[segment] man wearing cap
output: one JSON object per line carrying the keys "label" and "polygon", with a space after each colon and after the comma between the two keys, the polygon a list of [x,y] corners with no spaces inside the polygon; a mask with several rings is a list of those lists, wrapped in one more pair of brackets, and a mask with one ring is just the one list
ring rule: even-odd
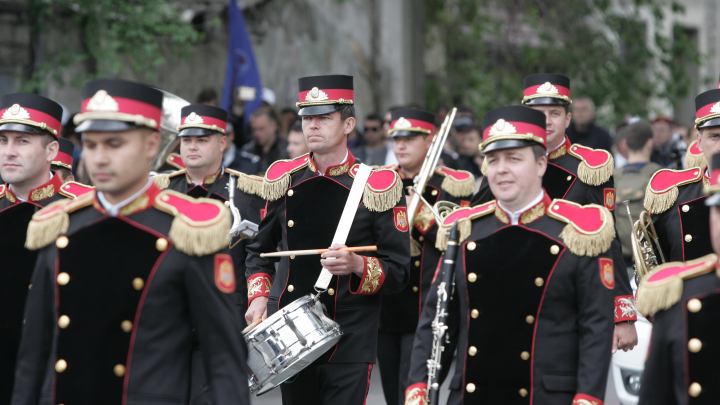
{"label": "man wearing cap", "polygon": [[[702,188],[710,183],[708,168],[692,167],[684,170],[663,169],[654,174],[647,186],[644,202],[645,209],[652,214],[652,219],[657,232],[662,252],[666,261],[687,261],[699,258],[712,252],[708,218],[710,210],[705,204],[706,197]],[[698,95],[695,100],[696,108],[697,148],[705,157],[705,161],[709,162],[712,155],[720,151],[720,89],[713,89]]]}
{"label": "man wearing cap", "polygon": [[9,403],[13,385],[17,352],[22,328],[25,299],[31,285],[30,279],[38,252],[25,249],[24,244],[28,224],[35,212],[54,201],[75,197],[63,189],[63,182],[57,172],[52,170],[52,164],[60,158],[58,138],[62,108],[59,104],[43,97],[31,94],[10,94],[0,98],[0,174],[6,183],[0,185],[0,255],[3,259],[0,269],[3,281],[0,285],[0,343],[0,403]]}
{"label": "man wearing cap", "polygon": [[712,156],[711,166],[713,170],[709,176],[709,182],[704,188],[707,197],[702,200],[709,209],[709,231],[713,253],[685,262],[668,262],[657,267],[641,281],[637,294],[639,312],[654,315],[652,340],[642,378],[639,405],[678,405],[715,404],[720,393],[717,382],[720,377],[716,363],[720,357],[720,340],[717,333],[717,326],[720,321],[720,270],[717,253],[720,253],[720,152]]}
{"label": "man wearing cap", "polygon": [[245,357],[234,294],[235,282],[232,259],[226,248],[230,221],[228,210],[220,202],[209,199],[194,199],[171,190],[160,191],[149,177],[149,167],[160,146],[159,128],[163,96],[158,90],[132,82],[103,79],[87,82],[83,87],[82,112],[74,118],[83,137],[84,162],[97,189],[74,200],[61,200],[36,213],[28,226],[26,247],[39,251],[27,303],[12,404],[46,404],[136,403],[151,401],[162,403],[188,403],[193,329],[197,333],[212,395],[218,403],[248,403]]}
{"label": "man wearing cap", "polygon": [[[571,144],[565,132],[572,118],[568,108],[572,104],[569,78],[563,75],[542,73],[529,76],[524,79],[524,95],[522,103],[545,114],[546,123],[548,162],[546,172],[543,178],[543,187],[551,198],[561,198],[581,205],[592,204],[602,205],[612,212],[615,207],[615,191],[613,177],[614,168],[613,157],[608,151],[590,148],[577,144]],[[616,328],[613,333],[613,353],[618,349],[626,351],[632,349],[637,343],[637,334],[633,323],[637,320],[633,293],[628,274],[624,266],[620,241],[616,238],[613,248],[613,256],[618,264],[616,273],[617,281],[614,289],[616,294],[615,313]],[[495,197],[484,180],[472,201],[473,205],[486,202]]]}
{"label": "man wearing cap", "polygon": [[[439,259],[442,253],[435,247],[436,221],[430,207],[421,202],[411,230],[411,246],[410,281],[400,293],[387,296],[383,299],[378,338],[378,360],[385,397],[388,404],[402,404],[404,400],[404,390],[409,369],[412,344],[421,309],[427,295]],[[390,166],[401,177],[406,197],[414,184],[414,179],[419,173],[431,144],[435,130],[435,115],[426,111],[414,109],[397,109],[392,112],[391,128],[388,135],[393,139],[393,149],[400,166]],[[439,201],[448,201],[461,206],[468,206],[474,187],[474,176],[467,171],[458,171],[441,166],[434,169],[429,178],[423,194],[425,201],[432,205]],[[446,356],[448,368],[453,356]]]}
{"label": "man wearing cap", "polygon": [[[339,222],[360,165],[346,147],[347,136],[355,126],[353,80],[351,76],[331,75],[299,78],[299,114],[302,118],[304,135],[311,153],[294,159],[277,161],[269,167],[264,179],[263,196],[269,201],[267,214],[261,223],[259,233],[248,247],[247,269],[249,308],[245,318],[250,323],[271,315],[301,297],[315,293],[314,287],[323,267],[333,274],[326,291],[319,299],[327,311],[327,315],[338,323],[344,334],[339,343],[282,386],[283,404],[365,404],[371,370],[376,357],[376,343],[382,296],[399,292],[408,281],[410,256],[407,232],[408,226],[405,202],[402,198],[402,181],[394,171],[385,169],[372,170],[351,224]],[[276,251],[278,244],[285,250],[331,248],[321,256],[283,256],[276,271],[274,259],[260,257],[260,253]],[[338,227],[350,227],[345,245],[331,243]],[[377,246],[377,250],[357,253],[337,250],[344,246]]]}
{"label": "man wearing cap", "polygon": [[[486,156],[489,186],[498,199],[476,206],[458,208],[444,219],[438,230],[437,241],[440,248],[447,246],[447,231],[456,220],[460,231],[459,252],[455,260],[455,295],[450,304],[448,334],[459,334],[457,367],[450,388],[449,404],[493,403],[498,404],[533,403],[538,404],[602,404],[611,356],[614,293],[613,262],[609,249],[615,234],[611,211],[597,205],[584,206],[565,200],[551,199],[542,187],[542,179],[547,165],[545,115],[522,105],[494,109],[483,116],[483,152]],[[405,404],[425,404],[428,361],[431,356],[433,338],[431,325],[436,313],[436,294],[430,293],[424,306],[415,338]],[[436,277],[430,291],[435,291],[443,277]]]}

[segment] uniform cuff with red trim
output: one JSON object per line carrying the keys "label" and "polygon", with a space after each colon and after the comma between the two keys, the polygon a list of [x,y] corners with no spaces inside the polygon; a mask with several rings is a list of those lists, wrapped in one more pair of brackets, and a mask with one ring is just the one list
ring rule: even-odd
{"label": "uniform cuff with red trim", "polygon": [[581,394],[579,393],[577,394],[576,394],[573,400],[572,405],[603,405],[603,401],[597,398],[585,394]]}
{"label": "uniform cuff with red trim", "polygon": [[426,388],[427,387],[426,383],[416,383],[408,387],[405,392],[405,405],[428,405],[427,399]]}
{"label": "uniform cuff with red trim", "polygon": [[362,276],[358,282],[356,277],[351,277],[350,288],[351,294],[360,295],[371,295],[377,293],[383,284],[385,277],[384,270],[378,258],[373,257],[360,256],[363,258],[364,271]]}
{"label": "uniform cuff with red trim", "polygon": [[615,323],[631,321],[637,321],[637,310],[636,310],[634,297],[631,295],[624,296],[615,296],[615,304],[614,319]]}
{"label": "uniform cuff with red trim", "polygon": [[248,296],[248,304],[252,303],[252,300],[258,297],[268,297],[272,284],[272,278],[268,274],[262,273],[257,273],[248,278],[247,282]]}

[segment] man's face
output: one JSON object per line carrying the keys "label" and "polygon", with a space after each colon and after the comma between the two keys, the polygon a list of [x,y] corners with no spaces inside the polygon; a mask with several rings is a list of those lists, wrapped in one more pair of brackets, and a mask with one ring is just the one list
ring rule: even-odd
{"label": "man's face", "polygon": [[654,144],[657,147],[665,145],[671,140],[672,136],[671,127],[669,123],[664,121],[658,121],[651,124],[653,132],[653,136]]}
{"label": "man's face", "polygon": [[712,206],[710,209],[710,224],[711,242],[713,250],[716,254],[720,254],[720,207],[716,206]]}
{"label": "man's face", "polygon": [[458,153],[464,156],[468,156],[472,157],[479,153],[479,146],[481,143],[481,136],[477,130],[471,129],[470,131],[464,132],[459,132],[457,137],[458,141]]}
{"label": "man's face", "polygon": [[265,146],[275,141],[275,137],[277,130],[277,124],[267,116],[263,114],[255,117],[251,118],[251,128],[253,137],[261,146]]}
{"label": "man's face", "polygon": [[0,174],[4,181],[11,184],[21,184],[25,181],[35,179],[49,171],[52,160],[56,157],[59,146],[57,141],[52,141],[46,146],[44,145],[45,139],[43,135],[9,131],[2,131],[0,134]]}
{"label": "man's face", "polygon": [[226,137],[218,134],[203,136],[187,136],[181,137],[181,141],[180,150],[183,161],[187,168],[194,169],[202,169],[217,170],[220,166],[227,141]]}
{"label": "man's face", "polygon": [[305,142],[305,138],[302,132],[294,131],[290,131],[288,134],[288,142],[287,151],[291,159],[293,159],[309,152],[307,145]]}
{"label": "man's face", "polygon": [[503,149],[486,153],[488,184],[495,197],[507,207],[521,208],[538,195],[536,193],[541,186],[547,162],[547,158],[543,156],[536,161],[531,147],[521,147],[519,148]]}
{"label": "man's face", "polygon": [[580,125],[586,125],[590,123],[594,118],[595,112],[592,105],[590,101],[586,99],[579,99],[574,102],[572,106],[572,113],[574,118],[574,122]]}
{"label": "man's face", "polygon": [[366,120],[364,130],[364,136],[366,140],[370,143],[376,143],[381,141],[384,137],[384,133],[383,124],[378,120]]}
{"label": "man's face", "polygon": [[558,146],[564,137],[565,131],[569,124],[572,116],[570,113],[566,113],[562,105],[539,105],[537,106],[532,106],[533,109],[543,112],[546,117],[546,125],[547,143],[548,147],[553,146]]}
{"label": "man's face", "polygon": [[[401,167],[412,169],[419,168],[422,164],[425,158],[428,149],[432,140],[432,136],[415,135],[417,136],[397,137],[393,138],[393,150]],[[415,173],[407,173],[411,175]]]}
{"label": "man's face", "polygon": [[705,157],[707,162],[711,162],[713,154],[720,152],[720,126],[713,126],[715,127],[702,128],[697,132],[698,147]]}
{"label": "man's face", "polygon": [[97,190],[112,195],[122,195],[133,189],[138,184],[147,180],[151,161],[158,152],[160,140],[159,133],[141,128],[120,132],[84,132],[82,136],[83,144],[83,159],[88,173]]}
{"label": "man's face", "polygon": [[343,121],[340,116],[340,112],[336,111],[328,114],[302,117],[302,126],[306,144],[310,151],[321,154],[332,150],[336,148],[341,144],[346,143],[347,135],[353,130],[355,123],[355,119],[350,117]]}

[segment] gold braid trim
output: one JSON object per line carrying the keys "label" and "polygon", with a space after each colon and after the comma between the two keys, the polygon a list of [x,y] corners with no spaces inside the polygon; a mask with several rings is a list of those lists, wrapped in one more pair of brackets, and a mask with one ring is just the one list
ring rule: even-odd
{"label": "gold braid trim", "polygon": [[226,168],[224,171],[237,177],[237,189],[246,193],[254,195],[261,196],[263,188],[263,178],[258,176],[246,174],[235,170]]}
{"label": "gold braid trim", "polygon": [[436,168],[435,173],[436,174],[444,177],[440,187],[454,197],[462,197],[471,196],[473,193],[475,185],[475,180],[472,174],[463,170],[455,170],[458,172],[469,175],[465,180],[459,180],[448,174]]}
{"label": "gold braid trim", "polygon": [[573,153],[571,148],[570,154],[581,159],[581,162],[578,167],[578,177],[583,183],[595,186],[601,185],[609,180],[613,174],[614,170],[614,160],[611,154],[608,154],[609,158],[604,164],[598,167],[590,167],[582,157],[581,155]]}
{"label": "gold braid trim", "polygon": [[39,128],[48,131],[57,137],[57,130],[50,127],[44,122],[38,122],[26,119],[7,118],[9,119],[0,119],[0,124],[9,123],[15,123],[22,124]]}
{"label": "gold braid trim", "polygon": [[685,158],[685,167],[687,168],[698,167],[703,169],[707,166],[707,162],[703,153],[699,154],[686,153]]}
{"label": "gold braid trim", "polygon": [[365,189],[363,195],[363,204],[372,212],[384,212],[394,207],[399,202],[403,195],[402,182],[395,171],[395,180],[392,186],[386,190],[379,191],[373,190],[369,183],[365,183]]}
{"label": "gold braid trim", "polygon": [[269,182],[266,176],[263,180],[262,188],[261,193],[261,197],[269,201],[274,201],[284,196],[291,183],[291,173],[284,173],[280,178],[272,182]]}
{"label": "gold braid trim", "polygon": [[599,230],[590,234],[585,234],[578,231],[572,223],[568,223],[563,229],[560,235],[561,238],[571,252],[579,256],[595,257],[608,250],[615,236],[615,230],[612,215],[608,209],[604,207],[596,206],[599,207],[604,217],[603,225]]}
{"label": "gold braid trim", "polygon": [[170,182],[170,178],[168,174],[159,174],[153,177],[153,181],[157,187],[161,190],[163,190],[169,187]]}
{"label": "gold braid trim", "polygon": [[[459,244],[466,240],[470,236],[472,229],[472,220],[469,218],[464,218],[458,221],[458,230],[460,234],[459,238],[458,243]],[[443,251],[447,250],[448,234],[451,227],[440,227],[439,225],[436,237],[436,241],[435,246],[438,250]],[[486,211],[489,213],[490,211]]]}
{"label": "gold braid trim", "polygon": [[177,126],[177,131],[180,131],[186,128],[200,128],[218,132],[225,134],[226,133],[225,129],[217,127],[217,125],[195,124],[187,124],[183,125]]}
{"label": "gold braid trim", "polygon": [[77,125],[87,120],[107,120],[127,122],[140,126],[145,126],[158,131],[157,125],[159,124],[153,119],[151,119],[138,114],[132,114],[116,112],[94,111],[92,112],[88,112],[77,114],[73,119],[74,123]]}
{"label": "gold braid trim", "polygon": [[480,168],[482,176],[487,176],[487,158],[484,158]]}
{"label": "gold braid trim", "polygon": [[672,187],[667,191],[663,193],[656,193],[651,186],[652,179],[647,186],[643,204],[645,209],[651,213],[657,214],[665,212],[673,206],[679,195],[679,190],[677,186]]}

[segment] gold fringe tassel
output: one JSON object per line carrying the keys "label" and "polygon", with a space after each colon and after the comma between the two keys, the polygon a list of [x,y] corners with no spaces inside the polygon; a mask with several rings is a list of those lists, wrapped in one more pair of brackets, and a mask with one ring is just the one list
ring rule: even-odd
{"label": "gold fringe tassel", "polygon": [[464,180],[457,180],[453,178],[449,175],[446,175],[441,184],[441,188],[447,192],[451,195],[455,197],[461,197],[472,196],[475,185],[474,178],[475,177],[471,176]]}
{"label": "gold fringe tassel", "polygon": [[260,196],[264,199],[271,201],[275,201],[284,196],[286,192],[290,185],[291,179],[291,175],[288,173],[284,173],[281,178],[273,182],[269,182],[265,176],[263,179],[262,190]]}
{"label": "gold fringe tassel", "polygon": [[665,212],[673,206],[678,197],[679,193],[678,187],[674,186],[666,192],[660,194],[653,191],[650,184],[648,184],[645,195],[643,204],[646,210],[654,214],[659,214]]}
{"label": "gold fringe tassel", "polygon": [[259,196],[262,195],[264,182],[262,177],[257,176],[249,175],[242,173],[238,176],[237,187],[238,189],[246,193]]}
{"label": "gold fringe tassel", "polygon": [[567,224],[563,229],[560,235],[561,238],[571,252],[579,256],[595,257],[606,251],[610,248],[612,241],[615,237],[615,230],[611,215],[607,209],[603,207],[607,220],[603,225],[599,233],[589,235],[583,234],[577,231],[572,224]]}
{"label": "gold fringe tassel", "polygon": [[[64,199],[55,202],[34,214],[28,226],[25,247],[30,250],[37,250],[45,247],[51,244],[62,234],[66,233],[69,227],[69,216],[63,207],[74,200]],[[47,215],[42,214],[58,206],[62,206],[63,209],[58,209],[52,213]]]}
{"label": "gold fringe tassel", "polygon": [[484,176],[487,176],[487,158],[483,158],[483,162],[482,162],[480,170],[481,170],[481,174]]}
{"label": "gold fringe tassel", "polygon": [[[469,218],[464,218],[458,221],[459,240],[458,244],[462,243],[470,236],[472,229],[472,222]],[[435,246],[438,250],[443,251],[447,250],[448,234],[451,227],[441,227],[439,226],[437,231],[436,242]]]}
{"label": "gold fringe tassel", "polygon": [[652,315],[661,310],[667,309],[676,303],[681,299],[683,291],[683,279],[680,277],[671,277],[657,282],[649,283],[641,282],[636,295],[636,306],[638,311],[645,316]]}
{"label": "gold fringe tassel", "polygon": [[226,238],[231,226],[229,210],[225,209],[221,209],[220,217],[215,224],[202,226],[194,226],[184,215],[176,215],[173,221],[168,235],[174,243],[177,250],[193,256],[201,256],[214,253],[226,247],[228,243]]}
{"label": "gold fringe tassel", "polygon": [[613,174],[614,170],[614,161],[612,156],[610,156],[609,161],[599,168],[590,168],[584,160],[578,165],[578,176],[582,182],[594,186],[598,186],[608,181]]}
{"label": "gold fringe tassel", "polygon": [[392,187],[386,191],[382,192],[371,191],[369,183],[365,185],[365,189],[363,195],[363,204],[372,212],[384,212],[394,207],[399,202],[403,195],[402,183],[396,175],[396,181]]}
{"label": "gold fringe tassel", "polygon": [[704,154],[698,154],[686,153],[685,158],[685,167],[687,168],[698,167],[703,169],[707,166],[707,162],[705,158]]}
{"label": "gold fringe tassel", "polygon": [[169,187],[170,182],[170,178],[168,174],[159,174],[155,176],[154,175],[153,180],[156,186],[161,190],[163,190]]}

